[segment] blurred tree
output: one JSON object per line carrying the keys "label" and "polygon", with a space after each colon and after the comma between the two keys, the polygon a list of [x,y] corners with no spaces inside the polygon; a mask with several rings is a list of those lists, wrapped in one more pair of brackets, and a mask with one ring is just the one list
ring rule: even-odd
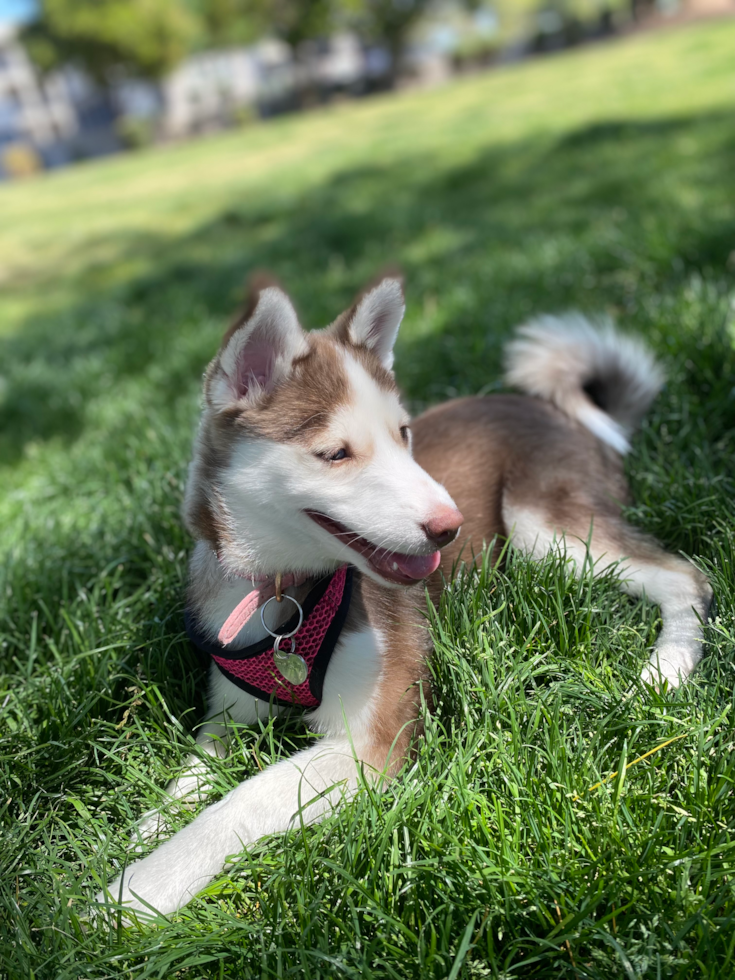
{"label": "blurred tree", "polygon": [[[69,62],[77,65],[109,91],[120,76],[145,77],[156,81],[168,73],[194,48],[250,43],[269,34],[279,37],[293,48],[298,61],[305,41],[328,36],[343,27],[354,28],[367,43],[384,44],[391,57],[391,81],[398,75],[409,35],[419,19],[435,7],[441,7],[442,0],[38,0],[39,17],[24,31],[24,40],[34,61],[45,71]],[[477,7],[480,0],[453,0],[464,7]],[[520,0],[504,0],[513,4]]]}
{"label": "blurred tree", "polygon": [[202,25],[200,44],[205,47],[217,47],[250,43],[267,33],[269,26],[267,12],[268,0],[189,0]]}
{"label": "blurred tree", "polygon": [[[391,60],[391,81],[394,83],[401,66],[407,42],[412,30],[418,21],[433,8],[441,7],[441,0],[355,0],[352,8],[357,8],[354,22],[356,27],[365,40],[374,43],[383,43],[388,49]],[[476,8],[480,0],[456,0],[457,4],[465,7]]]}
{"label": "blurred tree", "polygon": [[403,55],[408,34],[415,23],[431,4],[433,0],[362,0],[359,21],[365,36],[373,42],[384,42],[390,53],[394,76],[398,69]]}
{"label": "blurred tree", "polygon": [[24,32],[24,41],[31,56],[42,70],[50,70],[61,65],[71,63],[81,68],[105,89],[109,90],[112,84],[121,74],[157,80],[173,69],[186,55],[200,34],[202,26],[194,11],[179,0],[38,0],[39,16]]}
{"label": "blurred tree", "polygon": [[277,36],[295,48],[304,41],[327,36],[340,26],[346,23],[350,14],[359,11],[362,0],[193,0],[194,6],[204,22],[210,42],[219,43],[233,43],[245,41],[269,34]]}
{"label": "blurred tree", "polygon": [[345,0],[265,0],[271,28],[284,40],[296,49],[301,42],[330,35],[338,24],[343,8],[351,5]]}

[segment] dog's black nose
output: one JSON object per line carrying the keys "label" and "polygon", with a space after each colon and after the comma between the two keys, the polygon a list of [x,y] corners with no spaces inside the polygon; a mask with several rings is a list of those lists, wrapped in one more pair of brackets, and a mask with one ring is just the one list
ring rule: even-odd
{"label": "dog's black nose", "polygon": [[439,512],[428,521],[422,527],[426,535],[437,548],[441,548],[452,542],[456,537],[463,522],[463,516],[457,507],[441,507]]}
{"label": "dog's black nose", "polygon": [[447,530],[439,534],[430,534],[424,525],[427,536],[434,545],[440,549],[451,542],[456,538],[459,528]]}

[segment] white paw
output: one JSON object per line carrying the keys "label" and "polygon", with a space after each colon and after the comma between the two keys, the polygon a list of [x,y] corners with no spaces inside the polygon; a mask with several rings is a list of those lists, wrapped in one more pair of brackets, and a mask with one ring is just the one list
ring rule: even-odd
{"label": "white paw", "polygon": [[171,894],[170,881],[156,861],[146,858],[128,865],[123,874],[107,885],[106,891],[100,891],[95,897],[95,903],[99,906],[108,906],[112,915],[116,917],[119,907],[123,906],[122,924],[128,926],[135,920],[126,913],[134,913],[141,921],[154,920],[161,915],[166,915],[176,910],[180,905]]}
{"label": "white paw", "polygon": [[120,876],[109,884],[104,893],[98,895],[96,900],[99,905],[123,906],[124,910],[139,914],[142,919],[155,919],[156,914],[167,916],[185,905],[223,869],[228,853],[239,851],[240,840],[223,823],[221,815],[224,801],[220,801],[170,839],[157,847],[151,854],[128,865]]}

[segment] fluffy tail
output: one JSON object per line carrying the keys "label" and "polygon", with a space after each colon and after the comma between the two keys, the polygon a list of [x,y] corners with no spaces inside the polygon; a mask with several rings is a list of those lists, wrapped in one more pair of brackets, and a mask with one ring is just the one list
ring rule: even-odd
{"label": "fluffy tail", "polygon": [[550,401],[566,414],[584,425],[597,437],[623,455],[630,449],[629,438],[664,383],[664,372],[648,348],[638,339],[619,333],[609,318],[601,318],[594,324],[578,312],[560,316],[542,316],[518,328],[516,336],[506,347],[506,382],[530,394]]}

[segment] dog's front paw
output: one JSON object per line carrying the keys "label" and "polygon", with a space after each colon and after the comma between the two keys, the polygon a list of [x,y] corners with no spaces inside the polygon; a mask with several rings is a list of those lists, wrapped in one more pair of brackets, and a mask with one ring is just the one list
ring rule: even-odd
{"label": "dog's front paw", "polygon": [[97,898],[97,904],[123,908],[123,913],[132,912],[144,919],[155,918],[156,913],[166,917],[186,904],[223,869],[227,854],[238,849],[239,839],[222,822],[220,815],[225,801],[221,801],[147,856],[132,863]]}
{"label": "dog's front paw", "polygon": [[[151,921],[176,911],[183,903],[181,889],[156,859],[156,852],[147,858],[131,863],[120,876],[107,885],[106,889],[95,896],[95,904],[99,907],[105,906],[115,916],[122,907],[122,923],[128,927],[134,922],[131,912],[138,921]],[[192,896],[187,891],[185,900]]]}

